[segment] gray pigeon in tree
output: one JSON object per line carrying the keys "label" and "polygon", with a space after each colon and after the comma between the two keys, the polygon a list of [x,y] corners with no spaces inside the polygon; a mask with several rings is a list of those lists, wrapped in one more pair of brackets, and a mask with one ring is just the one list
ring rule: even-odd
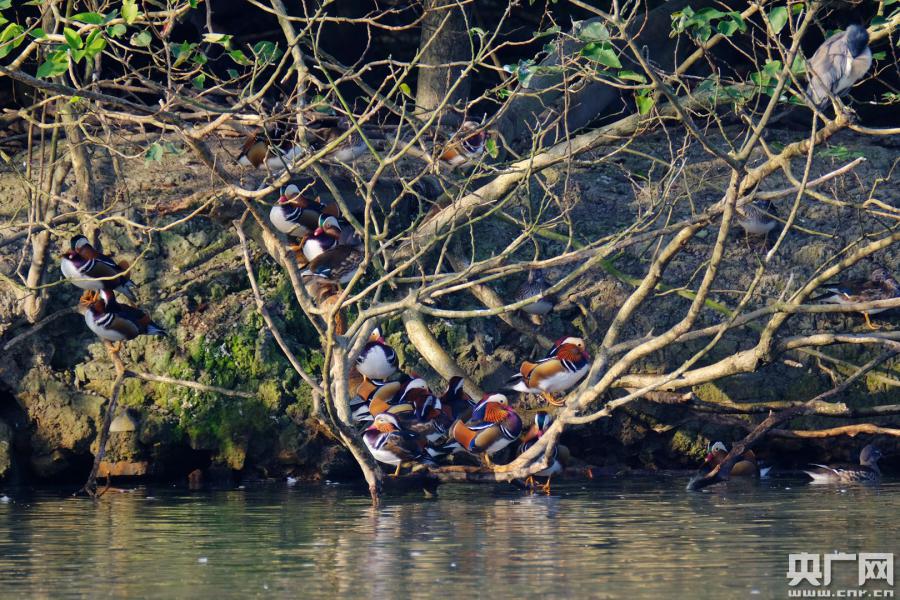
{"label": "gray pigeon in tree", "polygon": [[855,24],[849,26],[846,30],[829,37],[816,51],[807,64],[807,73],[809,84],[807,92],[816,107],[822,107],[831,96],[838,97],[844,94],[867,73],[872,63],[872,53],[868,46],[869,36],[866,28]]}

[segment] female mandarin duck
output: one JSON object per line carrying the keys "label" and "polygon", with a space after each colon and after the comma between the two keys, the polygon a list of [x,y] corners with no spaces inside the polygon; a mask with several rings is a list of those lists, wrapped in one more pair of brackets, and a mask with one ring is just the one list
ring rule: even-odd
{"label": "female mandarin duck", "polygon": [[[747,450],[733,466],[729,476],[738,477],[766,477],[772,467],[760,467],[752,450]],[[707,473],[724,461],[728,453],[728,449],[723,442],[717,441],[711,446],[709,451],[700,470],[704,473]]]}
{"label": "female mandarin duck", "polygon": [[356,360],[356,369],[366,379],[382,382],[392,376],[398,370],[398,358],[395,350],[386,342],[377,326],[372,332],[369,338]]}
{"label": "female mandarin duck", "polygon": [[61,269],[65,277],[81,289],[93,291],[105,290],[118,291],[133,301],[138,300],[135,292],[136,286],[125,272],[130,267],[126,261],[115,262],[111,257],[96,251],[84,235],[77,235],[70,241],[70,249],[63,254],[61,260]]}
{"label": "female mandarin duck", "polygon": [[534,296],[540,295],[539,299],[530,304],[523,306],[521,310],[527,313],[534,324],[540,326],[543,322],[543,317],[551,311],[555,304],[555,298],[550,295],[545,295],[546,290],[550,287],[546,281],[542,271],[538,270],[534,270],[529,272],[526,280],[519,286],[514,295],[514,300],[518,302]]}
{"label": "female mandarin duck", "polygon": [[302,195],[297,185],[291,184],[284,189],[276,202],[272,207],[269,215],[270,221],[274,227],[283,233],[301,238],[309,235],[319,227],[320,218],[323,214],[329,216],[340,217],[340,212],[335,204],[323,205]]}
{"label": "female mandarin duck", "polygon": [[371,426],[366,429],[363,434],[363,440],[370,452],[377,461],[391,465],[396,465],[396,469],[392,476],[398,476],[403,462],[421,462],[427,464],[432,463],[424,438],[413,432],[401,429],[398,419],[390,414],[384,413],[376,416]]}
{"label": "female mandarin duck", "polygon": [[[349,119],[345,117],[334,117],[320,116],[316,119],[307,124],[306,130],[307,140],[314,151],[320,150],[350,130],[352,125]],[[355,129],[326,156],[344,163],[350,163],[367,152],[367,147],[363,138]]]}
{"label": "female mandarin duck", "polygon": [[474,408],[471,417],[466,421],[456,420],[450,428],[450,437],[454,440],[446,450],[454,451],[464,450],[474,454],[482,454],[487,465],[491,467],[490,456],[504,449],[519,437],[523,428],[521,417],[509,406],[507,398],[502,393],[486,394],[482,401]]}
{"label": "female mandarin duck", "polygon": [[769,200],[755,200],[739,208],[737,222],[744,229],[746,236],[755,236],[768,238],[769,234],[774,230],[778,222],[774,217],[777,213],[774,204]]}
{"label": "female mandarin duck", "polygon": [[[546,483],[538,487],[546,494],[550,494],[550,482],[553,475],[563,472],[563,465],[569,453],[565,446],[557,445],[549,462],[549,466],[529,477],[525,483],[530,488],[536,487],[534,477],[547,477]],[[518,453],[520,455],[528,450],[549,428],[553,420],[552,416],[545,411],[538,411],[535,415],[533,424],[524,435]]]}
{"label": "female mandarin duck", "polygon": [[510,380],[511,388],[521,392],[539,394],[548,402],[556,406],[562,406],[563,402],[556,399],[555,394],[563,393],[576,385],[588,372],[590,365],[590,356],[585,350],[585,343],[581,338],[567,337],[556,343],[545,358],[535,363],[526,361],[522,364],[520,372]]}
{"label": "female mandarin duck", "polygon": [[304,152],[300,146],[293,143],[296,133],[296,125],[286,120],[282,121],[278,120],[269,130],[260,128],[251,133],[245,140],[241,148],[237,161],[240,166],[259,168],[263,166],[269,170],[283,170]]}
{"label": "female mandarin duck", "polygon": [[483,154],[486,146],[487,134],[481,127],[479,123],[472,121],[465,121],[444,149],[439,159],[453,169],[466,166],[478,160]]}
{"label": "female mandarin duck", "polygon": [[358,242],[348,245],[340,244],[332,247],[318,255],[309,262],[306,269],[303,273],[304,276],[311,276],[337,284],[347,284],[356,276],[363,258],[363,252]]}
{"label": "female mandarin duck", "polygon": [[86,306],[84,317],[86,325],[100,338],[112,342],[120,342],[133,339],[140,335],[163,336],[167,333],[158,325],[151,320],[149,314],[142,310],[132,306],[119,304],[116,300],[113,292],[106,290],[98,292],[87,292],[82,299],[82,304]]}
{"label": "female mandarin duck", "polygon": [[850,483],[864,482],[877,483],[881,477],[881,473],[877,463],[882,456],[881,452],[876,446],[869,444],[862,449],[859,456],[859,465],[824,465],[812,464],[815,468],[803,471],[813,479],[813,483]]}
{"label": "female mandarin duck", "polygon": [[[900,284],[884,266],[878,266],[870,274],[868,278],[852,279],[822,286],[828,292],[811,300],[827,303],[848,304],[900,298]],[[875,330],[881,327],[872,323],[869,317],[870,314],[876,314],[889,309],[887,308],[876,308],[865,311],[861,311],[869,328]]]}

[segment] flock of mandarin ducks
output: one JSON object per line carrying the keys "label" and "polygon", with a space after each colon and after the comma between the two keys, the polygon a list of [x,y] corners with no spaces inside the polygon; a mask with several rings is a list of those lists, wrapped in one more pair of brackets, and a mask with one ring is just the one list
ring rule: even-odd
{"label": "flock of mandarin ducks", "polygon": [[[489,467],[493,456],[520,440],[519,452],[525,452],[550,426],[554,418],[546,411],[538,411],[526,432],[522,419],[502,392],[487,394],[477,403],[464,392],[462,377],[452,377],[444,394],[436,397],[422,378],[399,372],[397,355],[376,330],[358,357],[351,379],[353,418],[360,423],[370,423],[361,434],[366,446],[378,462],[396,466],[395,476],[403,463],[418,462],[431,465],[461,451],[476,456]],[[295,184],[286,187],[270,210],[270,222],[279,232],[299,239],[290,246],[317,301],[322,305],[357,274],[363,253],[361,240],[336,205],[306,198]],[[136,287],[130,277],[130,266],[95,249],[84,235],[77,235],[60,259],[64,277],[85,291],[81,300],[86,325],[101,339],[119,344],[142,335],[166,335],[145,310],[117,302],[116,292],[136,302]],[[365,141],[346,117],[320,115],[304,124],[305,147],[296,145],[296,127],[278,122],[270,129],[259,129],[245,141],[238,159],[239,164],[271,170],[284,169],[305,153],[329,149],[324,157],[346,163],[353,161],[368,151]],[[810,82],[807,93],[817,108],[848,91],[870,68],[872,59],[865,28],[855,25],[830,37],[807,62]],[[581,338],[567,337],[558,341],[540,361],[523,363],[519,373],[508,383],[509,390],[538,395],[554,407],[563,405],[559,398],[581,381],[589,371],[590,357]],[[868,277],[827,284],[817,301],[845,304],[900,297],[900,285],[888,269],[877,264]],[[477,162],[485,153],[487,133],[482,124],[467,120],[439,151],[437,164],[455,169]],[[862,450],[859,465],[816,466],[808,472],[814,481],[876,481],[880,475],[877,463],[882,453],[871,444]],[[538,324],[555,305],[542,271],[532,270],[514,294],[514,300],[535,299],[522,309]],[[778,226],[772,201],[757,200],[740,207],[737,222],[748,236],[767,236]],[[760,477],[767,473],[748,450],[733,467],[730,475]],[[548,478],[542,489],[549,491],[549,478],[562,471],[569,452],[560,445],[549,466],[536,475]],[[712,445],[700,472],[709,472],[724,459],[728,451],[721,441]],[[875,328],[868,316],[887,309],[873,309],[863,313],[867,326]],[[338,322],[336,332],[342,334],[345,326]]]}

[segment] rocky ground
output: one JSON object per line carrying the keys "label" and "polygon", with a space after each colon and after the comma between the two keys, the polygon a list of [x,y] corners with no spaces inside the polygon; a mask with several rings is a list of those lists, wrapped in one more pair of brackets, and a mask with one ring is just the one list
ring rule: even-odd
{"label": "rocky ground", "polygon": [[[250,400],[133,378],[126,379],[106,464],[114,474],[181,479],[196,469],[219,475],[335,477],[353,476],[356,470],[348,453],[328,442],[309,420],[310,393],[277,348],[257,314],[231,222],[242,210],[236,201],[220,198],[212,209],[147,239],[113,221],[102,225],[104,250],[133,260],[142,303],[171,335],[166,338],[141,338],[129,343],[122,355],[129,369],[255,393]],[[114,371],[104,349],[77,313],[63,315],[39,332],[16,341],[0,364],[0,478],[79,479],[87,472],[102,408],[111,391]],[[654,469],[696,465],[710,439],[736,440],[744,434],[740,426],[685,413],[683,409],[640,402],[595,425],[567,432],[565,442],[587,462]],[[622,154],[595,166],[576,166],[567,182],[563,169],[550,170],[547,181],[568,210],[576,241],[590,242],[660,207],[659,166],[632,154]],[[215,182],[186,154],[168,154],[156,163],[133,158],[113,175],[108,164],[96,159],[110,212],[144,223],[169,224],[187,213],[181,202],[187,196],[215,190]],[[856,210],[805,199],[798,222],[806,232],[792,233],[750,304],[761,306],[810,275],[823,260],[863,234],[876,234],[891,226]],[[794,355],[755,374],[736,376],[694,390],[702,399],[748,401],[806,399],[831,386],[829,371],[848,373],[848,363],[865,363],[866,351],[855,348],[826,348],[827,356]],[[533,343],[495,319],[430,322],[435,337],[485,389],[497,388],[525,357],[539,354]],[[844,133],[835,136],[817,157],[813,178],[863,155],[867,160],[852,174],[832,181],[820,190],[842,200],[861,202],[871,195],[890,206],[900,206],[899,189],[888,180],[872,190],[876,178],[889,177],[897,156],[896,142]],[[574,331],[596,340],[633,287],[599,268],[565,296],[567,309],[553,314],[541,331],[551,338]],[[290,286],[274,262],[254,244],[254,266],[275,319],[304,365],[314,371],[322,362],[314,332],[292,300]],[[676,189],[663,218],[675,220],[720,199],[725,185],[724,173],[698,150],[687,150],[686,189]],[[760,251],[736,236],[730,247],[713,299],[732,307],[751,279]],[[660,331],[679,319],[688,301],[671,294],[659,294],[641,310],[623,334],[624,339]],[[840,398],[852,406],[896,401],[900,363],[895,358]],[[54,230],[46,316],[76,305],[79,291],[59,279],[56,257],[78,227],[65,223]],[[847,439],[817,444],[777,441],[762,451],[795,462],[811,456],[849,458],[859,443]],[[674,262],[664,278],[670,286],[696,287],[698,267],[716,231],[709,229]],[[0,172],[0,218],[14,224],[25,221],[28,197],[20,179],[8,170]],[[439,390],[445,385],[408,343],[399,320],[382,324],[407,369],[421,373]],[[0,333],[5,344],[27,330],[15,292],[0,285]],[[791,319],[789,332],[807,333],[831,326],[861,330],[861,319],[854,316]],[[614,258],[617,270],[640,278],[655,247],[633,246]],[[25,269],[22,241],[0,247],[0,272],[13,279]],[[670,163],[667,137],[657,134],[642,136],[632,147]],[[753,344],[752,331],[726,336],[710,357],[714,359]],[[488,253],[505,244],[511,227],[491,221],[482,251]],[[640,368],[658,371],[682,357],[689,348],[679,347],[646,360]],[[794,141],[801,134],[784,129],[766,139],[774,146]],[[900,251],[896,246],[878,256],[896,271]],[[549,241],[542,246],[542,257],[562,250],[565,244]],[[519,281],[497,283],[497,292],[507,298]],[[446,299],[452,306],[475,306],[467,295]],[[779,176],[766,180],[765,189],[781,188],[787,183]],[[881,320],[889,330],[897,327],[896,317],[886,313]],[[551,282],[568,272],[571,266],[548,271]],[[822,419],[806,419],[805,426],[835,424]],[[780,213],[787,214],[790,198],[777,202]],[[701,319],[711,324],[718,315],[708,310]],[[608,147],[585,159],[602,158]]]}

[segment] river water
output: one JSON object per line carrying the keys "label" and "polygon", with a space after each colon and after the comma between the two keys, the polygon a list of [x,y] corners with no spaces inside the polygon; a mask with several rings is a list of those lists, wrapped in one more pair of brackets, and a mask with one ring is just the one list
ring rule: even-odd
{"label": "river water", "polygon": [[[191,491],[184,488],[142,487],[107,493],[99,503],[67,496],[62,490],[0,489],[0,598],[66,597],[197,598],[267,597],[446,598],[787,598],[789,553],[899,552],[900,482],[877,486],[812,486],[798,478],[728,483],[702,493],[685,491],[687,476],[627,477],[559,484],[551,496],[527,495],[511,486],[445,485],[430,499],[418,493],[388,496],[383,506],[375,510],[357,486],[262,483],[238,489]],[[833,585],[857,586],[856,563],[834,563]]]}

